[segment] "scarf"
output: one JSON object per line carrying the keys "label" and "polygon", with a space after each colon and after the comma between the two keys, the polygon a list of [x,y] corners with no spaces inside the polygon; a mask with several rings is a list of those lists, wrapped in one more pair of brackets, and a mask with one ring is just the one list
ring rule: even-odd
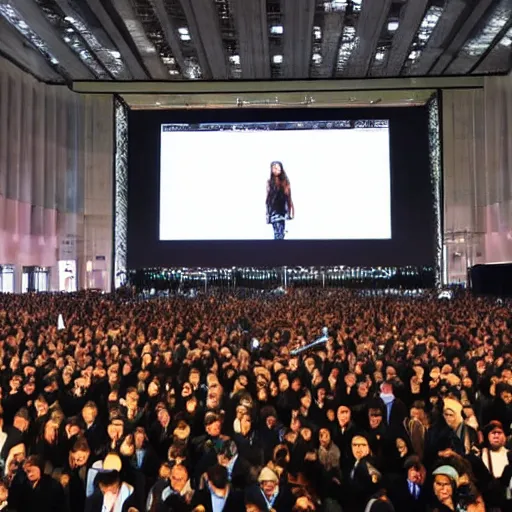
{"label": "scarf", "polygon": [[319,447],[318,452],[318,457],[320,462],[324,468],[329,471],[334,468],[339,467],[340,453],[339,449],[335,445],[331,443],[330,448]]}
{"label": "scarf", "polygon": [[171,486],[166,487],[162,492],[161,497],[161,501],[164,502],[172,495],[177,495],[184,496],[187,494],[192,492],[191,484],[189,479],[183,488],[179,493],[173,489],[172,488]]}
{"label": "scarf", "polygon": [[103,502],[103,506],[102,510],[105,510],[109,512],[122,512],[124,502],[133,494],[134,488],[130,485],[123,481],[117,494],[107,493],[104,495]]}
{"label": "scarf", "polygon": [[264,493],[262,489],[260,489],[261,493],[263,496],[265,500],[267,506],[267,510],[271,510],[278,496],[279,492],[279,486],[276,486],[276,488],[274,492],[270,498],[267,498],[266,494]]}

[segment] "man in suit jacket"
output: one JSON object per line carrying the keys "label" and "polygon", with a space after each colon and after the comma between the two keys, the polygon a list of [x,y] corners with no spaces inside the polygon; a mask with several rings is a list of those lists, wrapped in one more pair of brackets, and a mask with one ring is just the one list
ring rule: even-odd
{"label": "man in suit jacket", "polygon": [[388,486],[390,498],[395,508],[395,512],[425,512],[427,501],[427,491],[424,486],[426,471],[418,456],[413,455],[407,458],[404,465],[406,473],[406,478],[402,475],[396,477]]}
{"label": "man in suit jacket", "polygon": [[223,441],[217,455],[217,462],[227,469],[228,476],[228,480],[231,484],[232,488],[239,490],[244,490],[250,485],[254,483],[255,479],[252,474],[252,468],[249,462],[240,455],[236,444],[233,440],[229,439]]}
{"label": "man in suit jacket", "polygon": [[219,464],[217,464],[208,468],[207,475],[207,483],[206,488],[195,493],[192,502],[192,510],[203,510],[206,512],[239,512],[245,510],[245,506],[244,493],[233,489],[229,483],[227,469]]}

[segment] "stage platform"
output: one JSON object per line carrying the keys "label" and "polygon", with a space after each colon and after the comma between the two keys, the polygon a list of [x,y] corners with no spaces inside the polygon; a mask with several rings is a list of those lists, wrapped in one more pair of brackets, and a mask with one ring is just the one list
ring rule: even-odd
{"label": "stage platform", "polygon": [[284,288],[293,287],[370,289],[385,289],[408,290],[430,289],[435,287],[435,272],[433,267],[355,267],[339,266],[337,267],[289,267],[267,268],[243,267],[221,268],[157,268],[133,270],[127,274],[127,283],[139,290],[173,291],[191,289],[225,288],[230,289],[241,287],[268,290],[280,287]]}

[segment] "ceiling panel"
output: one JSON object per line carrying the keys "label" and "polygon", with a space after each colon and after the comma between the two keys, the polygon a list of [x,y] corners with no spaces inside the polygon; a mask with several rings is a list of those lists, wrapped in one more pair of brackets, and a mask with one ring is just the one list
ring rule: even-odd
{"label": "ceiling panel", "polygon": [[0,30],[0,51],[26,70],[28,62],[36,63],[29,70],[39,79],[50,82],[69,82],[82,80],[127,81],[155,80],[160,81],[305,79],[354,78],[442,75],[501,74],[511,70],[512,26],[512,0],[78,0],[0,0],[0,17],[9,30]]}

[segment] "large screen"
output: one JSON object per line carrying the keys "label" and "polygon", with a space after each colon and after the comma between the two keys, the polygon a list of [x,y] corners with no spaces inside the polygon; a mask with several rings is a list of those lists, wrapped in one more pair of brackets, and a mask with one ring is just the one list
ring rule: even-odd
{"label": "large screen", "polygon": [[159,226],[160,240],[170,241],[215,240],[296,240],[391,239],[391,218],[389,120],[348,120],[343,121],[236,123],[166,124],[161,125],[160,189],[160,211]]}
{"label": "large screen", "polygon": [[224,267],[239,266],[272,267],[283,265],[428,266],[433,264],[435,256],[435,216],[429,152],[428,111],[426,107],[380,108],[274,108],[192,109],[161,111],[131,110],[128,119],[128,228],[127,251],[128,268],[135,269],[154,267]]}

